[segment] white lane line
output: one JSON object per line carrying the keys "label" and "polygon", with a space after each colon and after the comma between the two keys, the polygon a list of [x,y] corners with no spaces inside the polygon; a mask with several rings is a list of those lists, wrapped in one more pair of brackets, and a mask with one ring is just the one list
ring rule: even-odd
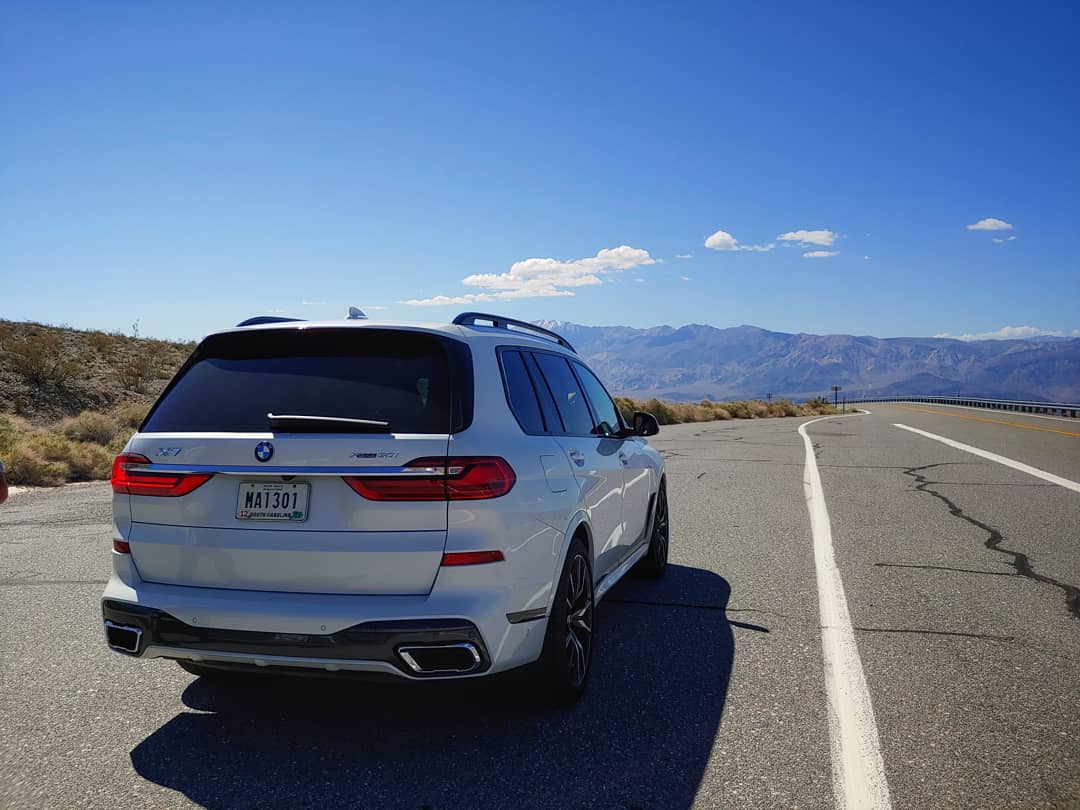
{"label": "white lane line", "polygon": [[1053,483],[1074,491],[1080,493],[1080,483],[1070,480],[1003,456],[935,434],[899,423],[892,423],[897,427],[918,434],[946,445],[1001,464]]}
{"label": "white lane line", "polygon": [[829,518],[812,442],[805,428],[823,419],[815,419],[802,424],[797,430],[805,442],[804,490],[812,530],[822,638],[832,758],[834,797],[838,808],[875,808],[885,810],[891,806],[874,714],[852,627],[842,581],[835,559]]}

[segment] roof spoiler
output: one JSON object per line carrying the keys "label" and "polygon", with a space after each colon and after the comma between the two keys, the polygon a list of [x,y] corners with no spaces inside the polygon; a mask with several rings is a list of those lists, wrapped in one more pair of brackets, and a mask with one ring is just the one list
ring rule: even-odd
{"label": "roof spoiler", "polygon": [[475,312],[463,312],[453,319],[452,323],[456,325],[474,326],[479,325],[507,329],[511,326],[534,333],[553,341],[576,354],[574,347],[563,337],[552,331],[529,322],[497,315]]}

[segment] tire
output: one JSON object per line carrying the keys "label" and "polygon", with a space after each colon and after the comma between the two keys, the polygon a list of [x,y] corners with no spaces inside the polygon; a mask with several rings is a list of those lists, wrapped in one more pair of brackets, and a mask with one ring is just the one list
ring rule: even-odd
{"label": "tire", "polygon": [[652,535],[650,539],[648,551],[635,568],[643,576],[654,579],[662,577],[666,570],[669,550],[670,528],[670,521],[666,485],[666,479],[662,479],[658,490],[654,508]]}
{"label": "tire", "polygon": [[535,679],[546,702],[556,706],[569,706],[577,702],[585,691],[591,670],[591,661],[594,637],[595,603],[591,564],[585,542],[575,537],[570,546],[557,587],[548,621],[543,649],[535,669]]}

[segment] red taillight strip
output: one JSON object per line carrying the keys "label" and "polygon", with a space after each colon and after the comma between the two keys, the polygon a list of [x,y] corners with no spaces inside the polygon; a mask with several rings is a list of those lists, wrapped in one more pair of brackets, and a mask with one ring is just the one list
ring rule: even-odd
{"label": "red taillight strip", "polygon": [[124,554],[131,554],[131,549],[129,543],[126,541],[115,539],[113,541],[113,551]]}
{"label": "red taillight strip", "polygon": [[444,553],[442,558],[441,565],[445,567],[485,564],[504,561],[504,556],[502,552],[498,550],[490,550],[488,551],[456,552]]}
{"label": "red taillight strip", "polygon": [[496,498],[508,493],[516,482],[516,476],[512,468],[504,459],[497,457],[425,457],[408,462],[402,469],[403,475],[385,476],[344,476],[343,480],[358,494],[367,499],[378,501],[419,501],[472,500]]}
{"label": "red taillight strip", "polygon": [[176,497],[185,495],[196,489],[211,478],[212,474],[204,473],[156,472],[137,469],[152,462],[146,456],[134,453],[122,453],[116,457],[113,464],[111,482],[115,493],[143,496]]}

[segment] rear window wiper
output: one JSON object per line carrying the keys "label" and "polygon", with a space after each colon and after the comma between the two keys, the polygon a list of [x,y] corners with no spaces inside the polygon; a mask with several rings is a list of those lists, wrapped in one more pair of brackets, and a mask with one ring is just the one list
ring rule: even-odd
{"label": "rear window wiper", "polygon": [[268,413],[267,417],[272,427],[300,432],[319,433],[337,432],[350,433],[390,433],[390,424],[386,421],[319,415],[281,414]]}

